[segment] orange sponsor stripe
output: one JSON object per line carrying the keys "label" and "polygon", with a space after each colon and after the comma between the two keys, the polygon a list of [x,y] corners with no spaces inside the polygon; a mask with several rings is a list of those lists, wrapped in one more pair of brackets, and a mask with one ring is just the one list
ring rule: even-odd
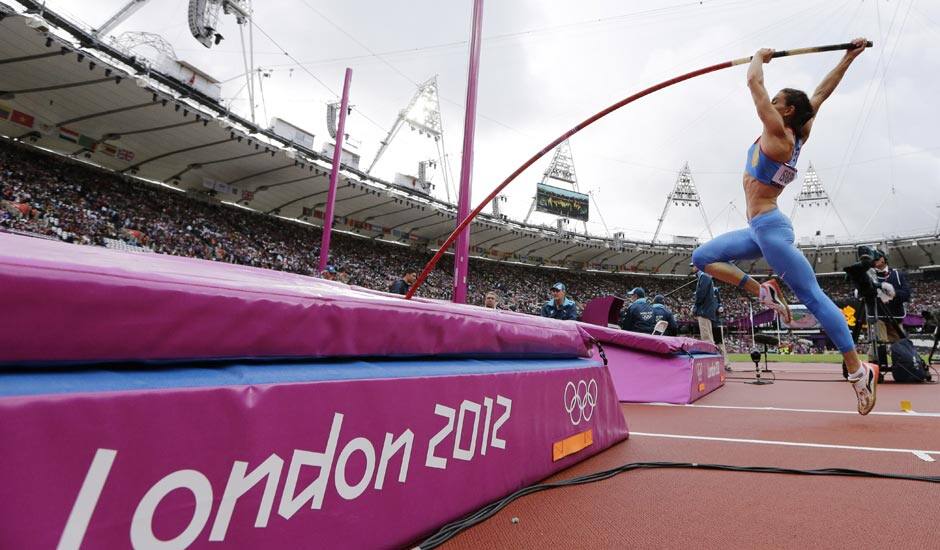
{"label": "orange sponsor stripe", "polygon": [[553,444],[553,461],[557,461],[580,451],[593,444],[593,433],[591,429],[575,434]]}

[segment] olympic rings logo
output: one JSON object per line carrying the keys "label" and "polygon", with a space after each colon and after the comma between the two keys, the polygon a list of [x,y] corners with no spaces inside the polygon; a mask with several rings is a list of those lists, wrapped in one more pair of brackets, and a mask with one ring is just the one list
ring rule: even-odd
{"label": "olympic rings logo", "polygon": [[593,415],[596,406],[598,394],[597,384],[595,379],[591,379],[589,383],[582,379],[576,384],[570,381],[567,384],[564,393],[564,407],[570,418],[572,424],[576,426],[583,421],[589,421]]}

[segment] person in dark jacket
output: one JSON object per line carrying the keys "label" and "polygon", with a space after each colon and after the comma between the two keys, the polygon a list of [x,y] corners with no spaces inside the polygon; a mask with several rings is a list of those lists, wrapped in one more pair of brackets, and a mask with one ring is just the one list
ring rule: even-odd
{"label": "person in dark jacket", "polygon": [[651,304],[647,301],[646,296],[645,289],[638,287],[628,292],[628,295],[633,296],[634,300],[621,315],[620,322],[620,327],[624,330],[649,334],[653,332],[655,325],[654,311]]}
{"label": "person in dark jacket", "polygon": [[653,300],[652,308],[654,315],[654,326],[661,320],[665,320],[668,324],[664,334],[670,336],[676,336],[678,333],[678,326],[673,313],[669,309],[665,304],[664,296],[661,294],[657,294]]}
{"label": "person in dark jacket", "polygon": [[577,320],[577,307],[575,303],[566,297],[566,287],[562,282],[557,282],[550,289],[553,298],[544,303],[541,310],[541,316],[564,320]]}
{"label": "person in dark jacket", "polygon": [[877,296],[882,305],[879,309],[879,318],[876,325],[878,362],[884,367],[887,363],[887,344],[892,344],[906,337],[902,326],[903,320],[906,315],[906,304],[911,298],[911,290],[904,273],[888,266],[886,253],[878,249],[874,249],[872,257],[875,276],[880,285],[877,289]]}
{"label": "person in dark jacket", "polygon": [[694,300],[693,314],[697,319],[700,330],[700,339],[708,342],[715,343],[712,325],[717,324],[718,306],[718,302],[715,296],[715,289],[712,277],[699,269],[693,265],[692,268],[697,278]]}
{"label": "person in dark jacket", "polygon": [[888,266],[886,254],[879,250],[875,250],[873,256],[873,265],[877,280],[881,282],[879,296],[885,304],[888,315],[899,322],[906,316],[906,305],[911,299],[911,290],[904,273]]}
{"label": "person in dark jacket", "polygon": [[417,271],[412,269],[407,269],[402,278],[396,281],[391,286],[390,284],[389,292],[395,294],[406,295],[411,285],[417,280]]}

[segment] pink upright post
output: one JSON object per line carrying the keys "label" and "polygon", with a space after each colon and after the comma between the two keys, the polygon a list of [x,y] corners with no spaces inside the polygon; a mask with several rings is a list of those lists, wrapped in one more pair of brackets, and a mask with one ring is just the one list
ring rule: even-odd
{"label": "pink upright post", "polygon": [[[478,78],[481,42],[483,0],[474,0],[470,57],[466,102],[463,146],[457,220],[458,224],[470,214],[471,189]],[[470,237],[470,227],[469,224],[456,240],[453,297],[453,303],[466,303]]]}
{"label": "pink upright post", "polygon": [[333,155],[328,197],[326,205],[319,260],[318,273],[322,272],[327,267],[329,256],[331,232],[334,214],[334,207],[342,150],[349,94],[352,72],[351,68],[346,68],[343,92]]}

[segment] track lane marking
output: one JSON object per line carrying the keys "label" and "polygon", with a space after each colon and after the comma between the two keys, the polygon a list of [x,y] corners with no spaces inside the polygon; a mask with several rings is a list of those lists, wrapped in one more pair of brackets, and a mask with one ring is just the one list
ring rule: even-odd
{"label": "track lane marking", "polygon": [[[646,405],[670,407],[682,407],[716,409],[761,411],[790,412],[818,413],[858,415],[858,412],[854,410],[849,411],[821,409],[813,409],[791,408],[766,406],[762,407],[752,406],[716,405],[684,404],[678,404],[659,402],[652,403],[628,403],[631,405]],[[924,412],[904,412],[872,411],[869,415],[914,417],[935,418],[940,418],[940,413]]]}
{"label": "track lane marking", "polygon": [[832,444],[808,443],[785,441],[718,437],[638,432],[630,431],[630,437],[637,436],[692,440],[739,443],[799,447],[836,449],[847,450],[912,454],[925,461],[930,462],[935,461],[931,455],[940,455],[940,451],[928,451],[922,450],[856,446]]}

